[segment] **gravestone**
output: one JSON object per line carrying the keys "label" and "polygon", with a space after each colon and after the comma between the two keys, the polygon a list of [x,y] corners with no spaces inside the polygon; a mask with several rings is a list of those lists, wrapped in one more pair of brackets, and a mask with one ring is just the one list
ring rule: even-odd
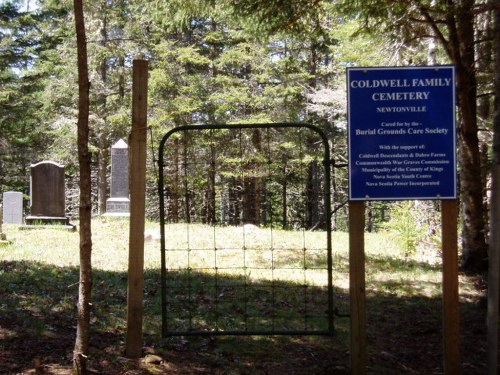
{"label": "gravestone", "polygon": [[23,220],[23,193],[19,192],[9,191],[3,193],[3,213],[4,223],[15,224],[22,224]]}
{"label": "gravestone", "polygon": [[110,197],[106,202],[106,216],[130,216],[129,184],[129,169],[128,146],[124,140],[120,139],[111,147],[111,182]]}
{"label": "gravestone", "polygon": [[74,229],[74,225],[69,223],[69,219],[65,214],[65,185],[64,166],[52,161],[41,161],[43,162],[31,165],[30,198],[30,202],[31,214],[26,217],[26,225],[29,226],[52,225],[50,226],[58,225]]}

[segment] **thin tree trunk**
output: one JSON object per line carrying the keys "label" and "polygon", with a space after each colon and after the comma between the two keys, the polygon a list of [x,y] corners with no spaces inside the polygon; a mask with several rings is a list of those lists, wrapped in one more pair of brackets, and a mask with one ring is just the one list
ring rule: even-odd
{"label": "thin tree trunk", "polygon": [[90,319],[92,275],[91,253],[92,249],[91,234],[91,181],[90,154],[88,149],[89,127],[88,123],[89,115],[89,85],[85,27],[82,0],[74,0],[74,7],[78,57],[79,112],[78,117],[78,156],[80,168],[80,205],[79,209],[80,223],[80,276],[77,311],[77,330],[74,350],[73,354],[74,366],[77,373],[86,374],[86,360],[88,353],[88,347],[90,335]]}
{"label": "thin tree trunk", "polygon": [[318,229],[322,227],[320,227],[321,215],[320,206],[321,184],[321,180],[319,176],[319,169],[317,160],[315,160],[310,163],[308,167],[308,171],[306,191],[306,199],[307,215],[306,220],[308,229]]}
{"label": "thin tree trunk", "polygon": [[171,193],[170,219],[176,224],[179,220],[179,193],[180,189],[179,152],[179,141],[177,138],[174,140],[173,161],[174,168],[173,173],[173,181]]}
{"label": "thin tree trunk", "polygon": [[97,188],[98,194],[98,211],[102,216],[106,211],[106,204],[108,187],[107,178],[107,174],[110,156],[109,148],[101,148],[99,153],[98,168]]}
{"label": "thin tree trunk", "polygon": [[188,150],[187,152],[188,144],[188,133],[184,131],[183,144],[183,154],[182,154],[184,174],[183,182],[184,184],[184,195],[185,217],[186,223],[191,223],[191,207],[190,194],[188,182]]}
{"label": "thin tree trunk", "polygon": [[[244,176],[243,183],[244,188],[243,201],[243,218],[244,224],[248,223],[257,225],[261,224],[260,210],[261,208],[261,178],[258,171],[258,164],[254,162],[251,162],[249,168],[251,175]],[[261,154],[262,150],[262,141],[260,129],[253,129],[251,136],[251,145],[253,149],[253,152]]]}
{"label": "thin tree trunk", "polygon": [[228,184],[228,189],[229,225],[237,225],[241,224],[240,222],[242,195],[242,183],[240,179],[241,178],[231,177]]}
{"label": "thin tree trunk", "polygon": [[[109,158],[110,149],[109,135],[106,130],[107,126],[107,97],[106,90],[108,78],[108,70],[107,59],[103,58],[100,64],[100,74],[104,89],[99,96],[99,106],[101,109],[101,116],[104,121],[104,127],[98,136],[99,140],[98,178],[97,191],[98,189],[98,210],[99,214],[104,214],[106,211],[106,201],[108,189],[107,171],[109,164]],[[108,48],[106,4],[104,4],[103,14],[104,13],[102,25],[100,32],[101,35],[100,46],[104,49]]]}
{"label": "thin tree trunk", "polygon": [[282,229],[287,229],[288,225],[288,219],[287,221],[288,213],[288,202],[287,198],[288,190],[287,167],[284,164],[283,171],[282,193]]}
{"label": "thin tree trunk", "polygon": [[[212,159],[209,164],[208,169],[208,181],[206,195],[206,217],[207,223],[212,224],[216,223],[216,177],[215,162],[212,156]],[[213,155],[213,149],[212,152]]]}
{"label": "thin tree trunk", "polygon": [[119,79],[118,89],[119,97],[120,101],[123,101],[125,97],[125,74],[124,72],[126,71],[125,66],[125,58],[121,57],[119,57],[119,64],[120,68]]}
{"label": "thin tree trunk", "polygon": [[[429,32],[430,36],[428,39],[427,60],[427,65],[435,65],[436,63],[436,58],[437,48],[436,39],[432,28],[431,26]],[[431,8],[437,7],[436,6],[436,0],[431,0]]]}

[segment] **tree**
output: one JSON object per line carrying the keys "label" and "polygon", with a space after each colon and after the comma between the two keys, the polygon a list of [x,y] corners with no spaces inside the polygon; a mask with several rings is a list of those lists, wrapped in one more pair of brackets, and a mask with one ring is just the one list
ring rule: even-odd
{"label": "tree", "polygon": [[129,119],[125,89],[125,74],[127,70],[125,64],[128,36],[125,24],[131,21],[128,15],[128,2],[123,0],[89,2],[91,25],[88,32],[96,42],[89,45],[89,71],[93,86],[90,104],[93,114],[89,140],[95,151],[97,158],[97,194],[98,198],[97,211],[102,215],[106,210],[106,199],[108,192],[108,173],[110,161],[110,148],[118,139],[126,137],[129,123]]}
{"label": "tree", "polygon": [[[488,374],[493,375],[497,373],[498,355],[498,326],[499,304],[499,295],[500,249],[500,71],[498,68],[495,73],[494,86],[494,110],[493,129],[494,133],[493,148],[492,182],[490,218],[489,259],[488,282],[488,306],[487,319],[488,333],[487,337],[488,343]],[[496,0],[492,0],[491,4],[495,6],[494,15],[494,34],[498,36],[500,32],[500,1]],[[496,37],[494,41],[495,59],[495,66],[500,66],[500,38]]]}
{"label": "tree", "polygon": [[[382,29],[399,40],[415,43],[419,40],[423,42],[431,38],[436,38],[449,60],[456,65],[458,90],[458,102],[461,125],[459,131],[460,153],[460,179],[461,183],[463,268],[467,270],[475,270],[484,269],[487,256],[486,249],[483,192],[477,118],[477,96],[478,90],[476,56],[476,45],[481,40],[476,40],[475,25],[475,16],[490,10],[483,2],[471,0],[455,1],[424,1],[408,0],[390,3],[384,0],[360,0],[355,2],[345,1],[339,3],[342,14],[363,19],[365,29],[378,32]],[[246,16],[252,14],[271,31],[287,29],[295,30],[308,24],[326,3],[316,0],[296,0],[287,6],[288,11],[280,14],[283,4],[281,0],[266,1],[260,0],[235,0],[230,2],[234,7],[235,11]],[[301,9],[303,13],[295,13],[296,9]],[[419,63],[412,58],[409,63]]]}
{"label": "tree", "polygon": [[28,191],[29,165],[40,159],[52,142],[53,134],[49,123],[44,121],[44,90],[48,77],[50,77],[53,60],[51,52],[66,33],[64,28],[59,29],[53,28],[59,18],[67,12],[64,6],[51,6],[33,11],[20,9],[19,2],[1,2],[0,7],[0,129],[0,190],[15,190]]}
{"label": "tree", "polygon": [[81,374],[86,374],[86,359],[88,354],[90,333],[90,321],[92,278],[92,267],[91,256],[92,252],[91,229],[91,182],[90,155],[88,147],[89,133],[89,89],[90,85],[88,73],[86,34],[82,0],[74,0],[75,25],[77,42],[78,66],[78,91],[79,95],[78,118],[78,157],[80,168],[80,206],[79,210],[80,222],[80,271],[77,318],[77,331],[73,358],[76,371]]}
{"label": "tree", "polygon": [[[423,2],[410,0],[405,2],[405,8],[395,7],[399,14],[394,14],[391,7],[383,7],[385,14],[377,14],[388,20],[398,16],[405,22],[397,27],[405,27],[414,38],[421,38],[429,35],[421,25],[429,27],[452,63],[456,65],[457,79],[458,105],[461,124],[459,129],[461,201],[462,207],[462,264],[464,269],[471,271],[484,270],[487,257],[484,214],[485,210],[483,203],[483,187],[481,175],[481,165],[478,132],[477,109],[478,90],[476,56],[476,44],[480,42],[475,37],[475,21],[474,16],[488,9],[481,9],[479,2],[471,0],[466,0],[458,2]],[[369,4],[368,8],[383,5],[376,1],[360,2]],[[387,26],[392,27],[388,21]],[[408,30],[405,25],[409,26]]]}

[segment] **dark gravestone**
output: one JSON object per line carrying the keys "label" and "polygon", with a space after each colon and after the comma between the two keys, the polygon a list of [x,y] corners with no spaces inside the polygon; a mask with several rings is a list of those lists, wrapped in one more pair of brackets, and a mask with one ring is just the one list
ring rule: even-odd
{"label": "dark gravestone", "polygon": [[65,216],[65,185],[64,166],[51,161],[41,161],[43,162],[31,165],[30,198],[31,215],[26,218],[26,225],[52,225],[56,224],[69,226],[69,218]]}
{"label": "dark gravestone", "polygon": [[111,192],[110,197],[106,202],[106,215],[121,216],[128,216],[130,212],[129,187],[129,169],[128,146],[126,142],[121,139],[113,145],[111,149]]}

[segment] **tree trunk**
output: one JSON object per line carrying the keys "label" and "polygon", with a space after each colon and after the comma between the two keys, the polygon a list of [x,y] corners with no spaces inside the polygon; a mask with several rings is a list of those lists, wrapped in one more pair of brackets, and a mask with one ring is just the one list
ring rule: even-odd
{"label": "tree trunk", "polygon": [[309,229],[314,229],[321,228],[321,220],[322,212],[320,211],[321,185],[321,180],[319,174],[319,167],[316,159],[309,164],[308,169],[306,192],[306,209],[307,213],[306,220],[306,227]]}
{"label": "tree trunk", "polygon": [[183,153],[182,155],[184,174],[183,182],[184,186],[184,197],[185,219],[186,223],[191,223],[191,202],[190,188],[188,182],[188,161],[189,163],[188,156],[188,133],[184,131],[183,144]]}
{"label": "tree trunk", "polygon": [[[209,149],[210,154],[209,158],[206,162],[207,178],[207,184],[205,192],[202,219],[204,223],[210,224],[214,224],[216,221],[216,177],[215,154],[215,147],[213,143],[211,143]],[[213,133],[213,129],[211,132]]]}
{"label": "tree trunk", "polygon": [[[500,66],[500,37],[494,38],[495,61],[496,68],[494,83],[494,106],[493,129],[494,133],[493,148],[492,185],[490,211],[490,231],[488,257],[489,261],[488,278],[488,301],[487,322],[488,332],[487,336],[488,350],[488,375],[492,375],[497,374],[498,364],[498,328],[500,279],[499,275],[500,271],[500,164],[500,69],[497,68]],[[492,0],[491,3],[496,7],[494,11],[494,35],[499,35],[500,29],[500,0]]]}
{"label": "tree trunk", "polygon": [[287,198],[288,190],[287,168],[286,163],[283,168],[283,173],[282,190],[281,195],[282,193],[282,229],[287,229],[288,227],[288,200]]}
{"label": "tree trunk", "polygon": [[[250,162],[249,165],[248,170],[251,175],[246,175],[243,180],[243,218],[244,224],[251,223],[249,224],[260,225],[261,223],[260,211],[261,207],[261,177],[259,176],[258,163],[254,162]],[[251,144],[253,153],[259,154],[262,150],[262,142],[260,129],[253,129],[251,137]]]}
{"label": "tree trunk", "polygon": [[249,224],[260,225],[260,181],[259,177],[248,176],[244,178],[243,206],[243,224]]}
{"label": "tree trunk", "polygon": [[98,167],[97,189],[98,193],[98,211],[100,215],[104,214],[106,211],[106,205],[108,186],[107,180],[108,174],[107,174],[110,157],[110,153],[109,148],[101,148],[99,152]]}
{"label": "tree trunk", "polygon": [[[436,55],[437,51],[436,36],[431,26],[429,29],[430,38],[429,36],[428,40],[427,59],[427,65],[435,65],[436,63]],[[437,7],[436,6],[436,0],[431,0],[431,8]]]}
{"label": "tree trunk", "polygon": [[[99,95],[99,101],[100,115],[104,122],[104,129],[102,129],[98,135],[99,141],[98,178],[97,190],[98,200],[98,211],[102,216],[106,211],[106,202],[108,190],[107,172],[110,158],[110,149],[109,134],[106,129],[107,127],[107,95],[106,90],[108,78],[108,68],[107,59],[103,58],[100,64],[100,74],[103,85],[103,91]],[[104,16],[100,33],[101,36],[100,45],[104,50],[108,47],[107,28],[107,20],[106,9],[103,9]],[[104,8],[106,8],[106,4],[104,4]]]}
{"label": "tree trunk", "polygon": [[212,162],[209,172],[208,181],[208,195],[207,200],[208,206],[207,214],[208,224],[215,224],[216,220],[216,174],[215,167]]}
{"label": "tree trunk", "polygon": [[462,230],[462,267],[468,271],[476,271],[484,269],[486,262],[486,241],[484,233],[485,224],[484,220],[483,189],[481,178],[481,169],[478,134],[477,117],[477,86],[475,68],[475,53],[473,12],[474,0],[466,0],[456,7],[454,14],[450,11],[448,18],[448,24],[450,32],[450,44],[453,62],[456,66],[457,76],[459,109],[461,117],[461,127],[459,131],[460,155],[460,177],[463,221]]}
{"label": "tree trunk", "polygon": [[228,184],[228,205],[229,225],[237,225],[241,224],[240,222],[242,194],[242,184],[240,179],[235,177],[231,177]]}
{"label": "tree trunk", "polygon": [[171,197],[170,211],[169,215],[171,220],[175,223],[178,223],[179,219],[179,193],[180,189],[179,162],[179,141],[177,138],[174,140],[173,151],[173,163],[174,167],[173,176],[173,182],[171,192]]}
{"label": "tree trunk", "polygon": [[79,209],[80,223],[80,273],[77,315],[77,331],[73,356],[75,371],[80,374],[86,374],[86,360],[88,353],[88,346],[90,334],[90,316],[92,281],[92,274],[91,253],[92,249],[91,234],[91,179],[90,156],[88,148],[89,130],[89,86],[86,39],[82,0],[74,0],[74,6],[78,59],[79,112],[78,117],[78,157],[80,169],[80,205]]}

